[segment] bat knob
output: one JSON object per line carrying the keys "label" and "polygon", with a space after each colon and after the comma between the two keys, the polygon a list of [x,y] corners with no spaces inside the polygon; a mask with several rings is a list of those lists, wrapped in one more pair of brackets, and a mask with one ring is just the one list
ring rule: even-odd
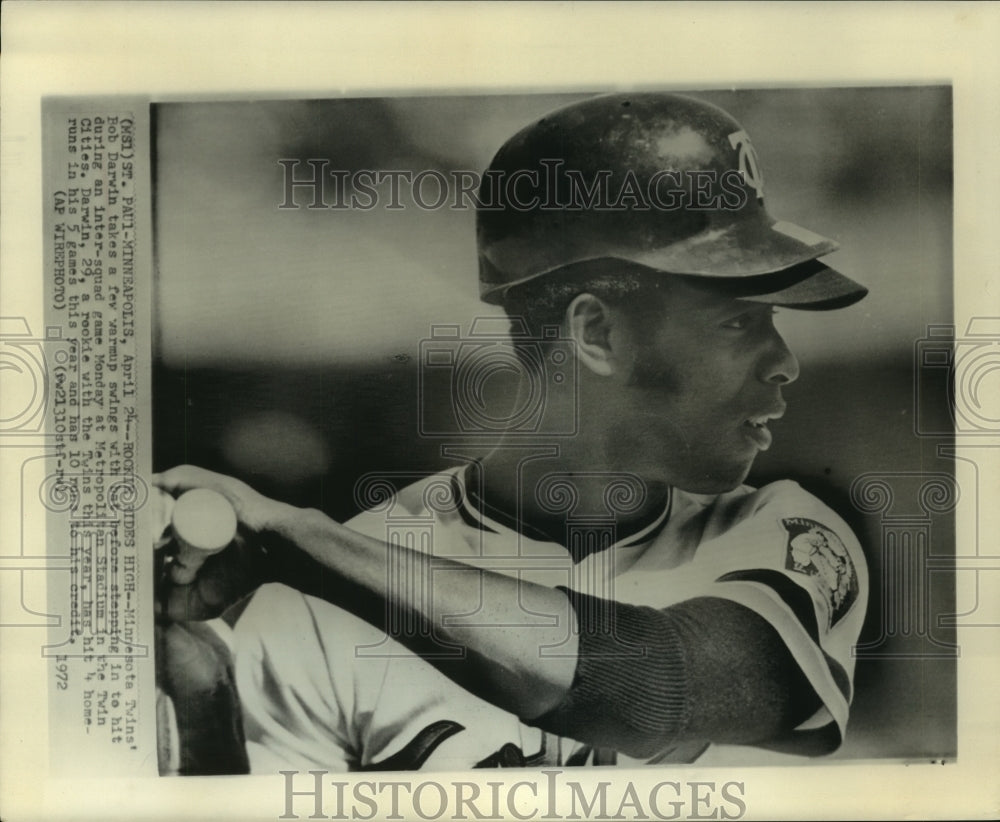
{"label": "bat knob", "polygon": [[208,557],[221,551],[231,543],[237,532],[237,518],[233,507],[223,495],[208,489],[195,489],[186,492],[178,498],[171,514],[171,524],[178,550],[170,571],[172,580],[177,584],[187,584],[193,581],[200,567]]}

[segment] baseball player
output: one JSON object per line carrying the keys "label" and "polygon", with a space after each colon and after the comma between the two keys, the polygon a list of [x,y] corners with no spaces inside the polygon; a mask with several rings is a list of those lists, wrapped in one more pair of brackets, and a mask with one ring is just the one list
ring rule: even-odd
{"label": "baseball player", "polygon": [[[233,504],[246,542],[208,562],[194,583],[167,591],[167,612],[180,617],[215,615],[246,589],[253,593],[223,615],[250,769],[462,769],[477,767],[709,761],[712,752],[734,744],[808,756],[832,752],[843,741],[852,695],[853,657],[868,598],[865,559],[856,538],[836,513],[789,480],[754,489],[743,484],[757,453],[771,446],[768,423],[786,411],[781,389],[798,376],[798,363],[773,325],[774,307],[815,310],[845,307],[864,297],[866,289],[819,261],[836,243],[767,213],[763,175],[753,145],[740,124],[715,106],[677,94],[606,95],[559,110],[522,130],[499,150],[485,178],[477,220],[481,295],[513,318],[511,342],[525,370],[522,399],[544,378],[544,410],[532,418],[512,414],[489,454],[391,492],[374,480],[358,487],[367,510],[346,524],[263,497],[242,482],[185,465],[162,473],[154,481],[173,495],[201,486],[220,492]],[[234,586],[226,570],[239,563],[242,581]]]}

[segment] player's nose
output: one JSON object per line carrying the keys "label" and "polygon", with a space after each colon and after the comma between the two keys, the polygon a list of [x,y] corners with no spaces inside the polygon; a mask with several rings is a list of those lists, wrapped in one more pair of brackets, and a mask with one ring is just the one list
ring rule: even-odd
{"label": "player's nose", "polygon": [[787,384],[795,381],[799,375],[799,362],[782,337],[775,329],[770,336],[769,343],[759,359],[759,378],[764,382],[776,384]]}

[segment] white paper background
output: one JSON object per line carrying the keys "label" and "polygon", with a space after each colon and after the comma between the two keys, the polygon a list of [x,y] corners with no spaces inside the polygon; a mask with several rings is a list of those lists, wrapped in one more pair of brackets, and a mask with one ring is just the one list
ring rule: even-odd
{"label": "white paper background", "polygon": [[[1000,82],[1000,8],[986,4],[622,4],[409,5],[185,3],[7,3],[2,6],[2,220],[0,314],[24,316],[33,329],[42,325],[41,282],[40,98],[47,94],[138,93],[161,97],[287,97],[462,90],[567,90],[664,85],[677,87],[953,83],[956,127],[955,210],[956,324],[961,332],[971,315],[1000,314],[997,237],[1000,211],[1000,119],[996,103]],[[961,632],[959,746],[957,765],[870,764],[715,772],[685,771],[683,778],[746,782],[747,818],[993,818],[1000,812],[1000,725],[996,681],[1000,628],[979,628]],[[44,669],[37,633],[17,629],[0,630],[3,742],[0,752],[0,814],[5,820],[74,818],[275,819],[284,809],[281,778],[71,781],[48,778]],[[11,479],[0,455],[0,500],[10,499]],[[973,523],[960,523],[958,545],[973,538]],[[0,539],[9,535],[11,511],[0,514]],[[659,777],[647,771],[635,779],[652,785]],[[981,538],[996,534],[996,514]],[[979,490],[987,501],[996,487],[988,484]],[[607,778],[607,771],[578,778]]]}

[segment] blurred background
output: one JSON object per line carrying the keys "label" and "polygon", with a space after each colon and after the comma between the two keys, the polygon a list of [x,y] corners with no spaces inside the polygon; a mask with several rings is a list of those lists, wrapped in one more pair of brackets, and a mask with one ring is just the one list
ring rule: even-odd
{"label": "blurred background", "polygon": [[[440,455],[441,440],[419,436],[420,344],[439,323],[468,329],[471,318],[500,314],[477,300],[474,213],[467,209],[282,209],[285,173],[278,159],[327,159],[332,169],[484,170],[505,138],[554,108],[591,95],[534,94],[296,101],[244,101],[162,104],[155,106],[155,132],[154,469],[186,461],[241,477],[266,494],[344,519],[356,513],[353,485],[367,471],[430,473],[454,462]],[[955,755],[956,668],[953,629],[943,622],[956,611],[953,573],[926,573],[926,559],[954,556],[954,525],[946,490],[927,503],[927,477],[953,478],[955,465],[937,454],[952,441],[946,365],[930,352],[949,350],[952,340],[952,126],[950,89],[942,87],[694,91],[741,121],[761,156],[770,213],[840,241],[842,249],[825,260],[869,287],[871,295],[855,307],[835,312],[780,312],[777,325],[800,360],[802,375],[786,392],[790,412],[772,426],[776,444],[756,463],[751,484],[792,477],[836,509],[854,527],[868,554],[872,594],[859,656],[852,724],[841,758],[938,759]],[[423,389],[446,402],[447,378],[437,375]],[[306,207],[312,195],[300,189],[295,200]],[[303,162],[295,172],[301,179],[312,172]]]}

